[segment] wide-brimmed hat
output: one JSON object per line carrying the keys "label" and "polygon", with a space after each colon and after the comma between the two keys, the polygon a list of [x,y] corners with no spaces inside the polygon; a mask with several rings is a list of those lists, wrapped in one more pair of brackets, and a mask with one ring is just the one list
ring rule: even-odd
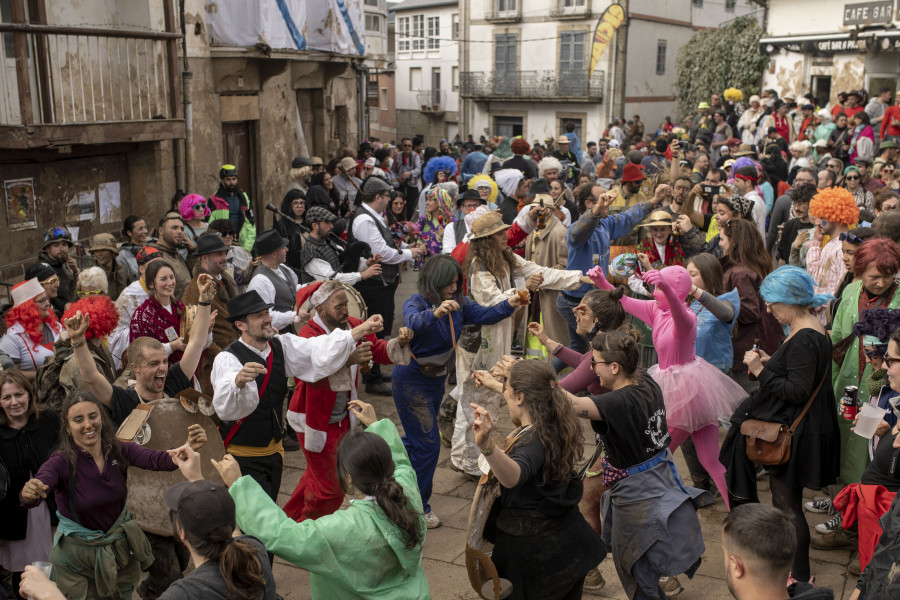
{"label": "wide-brimmed hat", "polygon": [[701,101],[703,102],[699,102],[697,108],[700,109],[706,109],[710,108],[710,105],[707,103],[709,102]]}
{"label": "wide-brimmed hat", "polygon": [[344,157],[339,163],[342,168],[348,172],[352,172],[357,167],[357,163],[355,159],[348,157]]}
{"label": "wide-brimmed hat", "polygon": [[40,283],[37,278],[32,278],[19,283],[13,286],[11,290],[11,295],[15,308],[45,292],[44,288]]}
{"label": "wide-brimmed hat", "polygon": [[627,162],[624,167],[623,172],[622,183],[641,181],[646,179],[641,166],[630,162]]}
{"label": "wide-brimmed hat", "polygon": [[312,156],[310,160],[313,166],[317,166],[322,165],[324,164],[323,160],[319,157],[315,156]]}
{"label": "wide-brimmed hat", "polygon": [[656,226],[670,226],[675,222],[671,214],[664,210],[654,210],[649,217],[649,221],[645,225],[649,227]]}
{"label": "wide-brimmed hat", "polygon": [[276,252],[288,244],[288,240],[282,237],[278,231],[274,229],[270,229],[257,236],[253,248],[257,256],[264,256]]}
{"label": "wide-brimmed hat", "polygon": [[227,246],[219,235],[211,234],[209,235],[202,235],[197,239],[196,246],[196,255],[200,256],[217,252],[227,252],[229,248]]}
{"label": "wide-brimmed hat", "polygon": [[486,205],[486,200],[483,199],[480,194],[476,189],[469,189],[459,196],[456,202],[457,207],[461,207],[464,200],[469,199],[474,199],[479,201],[482,205]]}
{"label": "wide-brimmed hat", "polygon": [[567,137],[563,135],[558,138],[556,142],[558,144],[567,144],[571,143],[571,140]]}
{"label": "wide-brimmed hat", "polygon": [[751,156],[757,154],[756,150],[754,146],[750,144],[741,144],[736,151],[731,152],[733,157]]}
{"label": "wide-brimmed hat", "polygon": [[496,212],[490,212],[476,219],[472,225],[472,239],[480,239],[501,231],[505,231],[511,227],[504,223],[500,214]]}
{"label": "wide-brimmed hat", "polygon": [[230,299],[227,304],[228,316],[225,318],[232,323],[247,315],[254,314],[269,309],[275,305],[264,302],[257,291],[251,290]]}
{"label": "wide-brimmed hat", "polygon": [[88,251],[92,253],[98,250],[110,250],[114,255],[118,255],[119,251],[114,236],[108,233],[99,233],[94,235],[91,241],[91,245]]}
{"label": "wide-brimmed hat", "polygon": [[896,143],[892,140],[886,140],[882,142],[881,141],[879,148],[879,150],[889,149],[893,149],[898,147]]}

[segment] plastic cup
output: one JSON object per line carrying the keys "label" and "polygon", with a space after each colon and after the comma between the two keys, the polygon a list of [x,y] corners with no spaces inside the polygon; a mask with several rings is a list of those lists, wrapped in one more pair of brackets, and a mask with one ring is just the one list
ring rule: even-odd
{"label": "plastic cup", "polygon": [[516,290],[526,290],[526,286],[525,279],[523,278],[515,278],[514,281],[514,286]]}
{"label": "plastic cup", "polygon": [[48,562],[38,561],[32,563],[32,566],[37,568],[42,571],[45,576],[49,579],[51,577],[52,563]]}
{"label": "plastic cup", "polygon": [[854,433],[864,438],[869,439],[873,437],[876,431],[878,426],[883,420],[885,416],[885,410],[872,403],[864,403],[861,407],[859,418],[854,428]]}

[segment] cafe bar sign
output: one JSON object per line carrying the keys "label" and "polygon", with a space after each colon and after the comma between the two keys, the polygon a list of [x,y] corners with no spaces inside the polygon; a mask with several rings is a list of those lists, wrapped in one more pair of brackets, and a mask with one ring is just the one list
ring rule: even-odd
{"label": "cafe bar sign", "polygon": [[878,1],[848,4],[844,5],[843,18],[843,26],[859,25],[885,24],[893,22],[893,17],[895,0],[882,0]]}

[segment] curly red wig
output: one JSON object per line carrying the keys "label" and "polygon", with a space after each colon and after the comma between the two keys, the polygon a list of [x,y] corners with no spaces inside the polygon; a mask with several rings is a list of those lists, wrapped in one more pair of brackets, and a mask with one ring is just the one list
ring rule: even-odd
{"label": "curly red wig", "polygon": [[876,237],[867,240],[858,247],[854,254],[854,276],[859,279],[870,265],[875,265],[879,273],[886,275],[891,275],[900,271],[900,250],[892,240],[880,237]]}
{"label": "curly red wig", "polygon": [[858,221],[859,211],[853,196],[847,189],[833,187],[821,190],[810,200],[809,212],[811,216],[850,226]]}
{"label": "curly red wig", "polygon": [[116,306],[108,296],[102,295],[93,295],[72,303],[63,315],[64,319],[72,318],[79,310],[85,315],[89,315],[90,322],[84,337],[101,339],[110,334],[118,324],[119,314]]}
{"label": "curly red wig", "polygon": [[529,143],[525,139],[521,138],[515,138],[511,143],[510,148],[513,153],[519,155],[525,155],[530,153],[531,149]]}
{"label": "curly red wig", "polygon": [[43,338],[42,323],[46,322],[56,331],[60,331],[60,324],[55,313],[51,308],[47,317],[45,318],[41,316],[41,310],[34,301],[33,298],[17,306],[10,309],[6,315],[6,321],[8,328],[17,323],[22,325],[26,333],[34,344],[40,344]]}

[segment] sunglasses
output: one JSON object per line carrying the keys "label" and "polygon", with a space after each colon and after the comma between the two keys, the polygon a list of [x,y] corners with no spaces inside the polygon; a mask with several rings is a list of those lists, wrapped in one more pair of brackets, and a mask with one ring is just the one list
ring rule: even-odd
{"label": "sunglasses", "polygon": [[592,368],[599,364],[612,364],[608,361],[599,361],[595,359],[592,356],[591,362],[591,366]]}
{"label": "sunglasses", "polygon": [[864,240],[861,238],[849,232],[843,232],[838,235],[839,241],[846,241],[849,243],[856,245],[862,244]]}
{"label": "sunglasses", "polygon": [[85,291],[79,290],[76,292],[79,297],[87,297],[97,295],[102,295],[104,291],[100,290],[89,290]]}
{"label": "sunglasses", "polygon": [[205,211],[206,205],[203,203],[198,203],[194,205],[193,204],[192,209],[195,211]]}
{"label": "sunglasses", "polygon": [[861,178],[858,176],[848,176],[844,178],[849,181],[850,180],[858,180]]}
{"label": "sunglasses", "polygon": [[864,348],[864,352],[866,356],[870,359],[874,360],[882,358],[886,353],[887,348],[887,344],[878,344],[880,345],[866,346]]}

